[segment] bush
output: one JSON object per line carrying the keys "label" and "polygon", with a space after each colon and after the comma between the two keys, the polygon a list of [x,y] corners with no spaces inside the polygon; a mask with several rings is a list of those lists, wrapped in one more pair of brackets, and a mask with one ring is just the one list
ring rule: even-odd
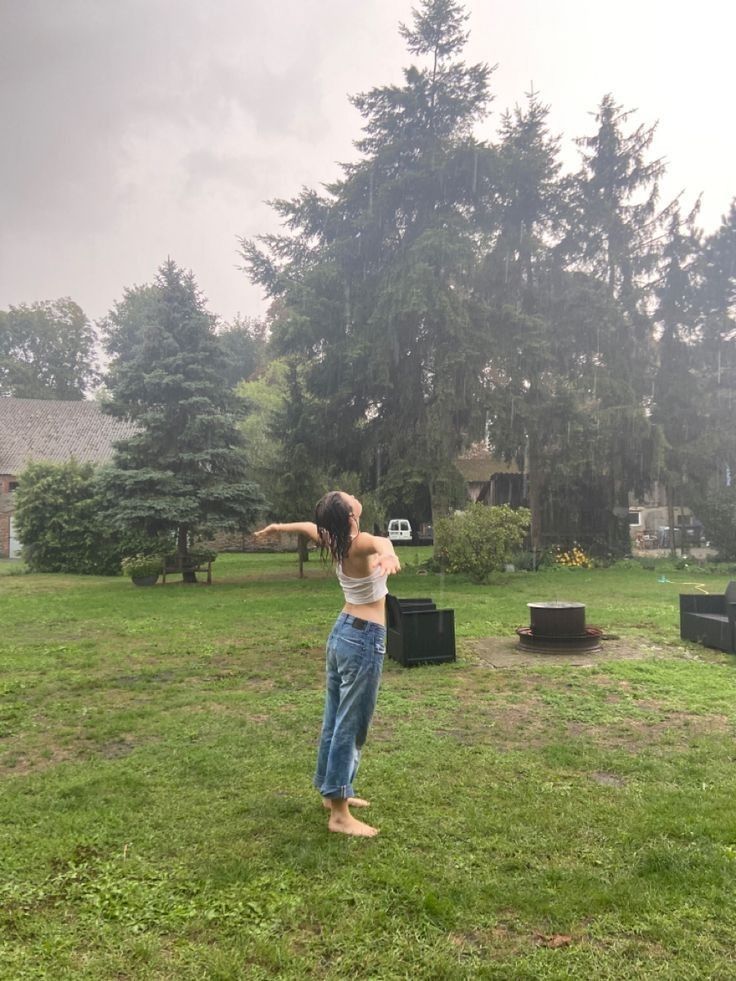
{"label": "bush", "polygon": [[582,568],[587,569],[591,568],[593,564],[590,558],[578,544],[574,544],[571,548],[564,550],[559,546],[555,549],[555,556],[554,561],[555,565],[570,568]]}
{"label": "bush", "polygon": [[89,464],[80,464],[73,460],[65,464],[33,463],[20,475],[15,497],[15,520],[19,538],[24,547],[24,559],[32,572],[59,572],[89,574],[116,574],[120,571],[121,549],[119,540],[109,529],[100,516],[101,503],[97,493],[94,468]]}
{"label": "bush", "polygon": [[160,556],[156,556],[139,553],[122,559],[122,571],[132,579],[144,578],[161,575],[163,568],[163,561]]}
{"label": "bush", "polygon": [[535,552],[528,550],[517,551],[512,553],[509,560],[517,571],[536,571],[542,568],[546,568],[554,563],[554,554],[547,549]]}
{"label": "bush", "polygon": [[483,582],[492,570],[501,569],[522,543],[529,525],[530,513],[527,509],[514,510],[507,506],[490,507],[480,504],[473,504],[465,511],[450,518],[440,519],[435,528],[435,551],[446,569],[451,572],[467,573],[474,582]]}

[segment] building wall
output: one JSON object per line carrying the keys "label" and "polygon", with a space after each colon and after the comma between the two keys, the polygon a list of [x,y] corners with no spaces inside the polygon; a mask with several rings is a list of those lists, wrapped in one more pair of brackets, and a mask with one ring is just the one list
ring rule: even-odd
{"label": "building wall", "polygon": [[10,534],[10,516],[13,510],[13,496],[10,490],[11,483],[14,485],[17,479],[14,475],[8,474],[0,474],[0,558],[8,558],[9,554]]}

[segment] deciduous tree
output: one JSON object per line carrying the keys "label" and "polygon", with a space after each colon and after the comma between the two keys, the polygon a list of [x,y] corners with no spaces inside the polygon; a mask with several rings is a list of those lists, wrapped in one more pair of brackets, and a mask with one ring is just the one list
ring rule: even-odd
{"label": "deciduous tree", "polygon": [[94,347],[96,339],[93,327],[80,307],[68,297],[56,300],[11,306],[7,311],[0,311],[0,394],[26,398],[81,400],[98,379]]}

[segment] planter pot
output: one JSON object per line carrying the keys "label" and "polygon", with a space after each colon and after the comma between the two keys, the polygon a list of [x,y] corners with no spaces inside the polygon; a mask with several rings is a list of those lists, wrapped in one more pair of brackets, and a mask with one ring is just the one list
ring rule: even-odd
{"label": "planter pot", "polygon": [[158,575],[147,575],[149,576],[136,577],[132,577],[132,583],[136,586],[151,586],[155,585],[158,579]]}

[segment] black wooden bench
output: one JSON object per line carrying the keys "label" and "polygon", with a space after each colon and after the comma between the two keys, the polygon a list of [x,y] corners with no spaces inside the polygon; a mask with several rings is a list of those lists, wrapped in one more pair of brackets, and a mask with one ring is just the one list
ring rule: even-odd
{"label": "black wooden bench", "polygon": [[[212,562],[215,560],[207,556],[199,557],[193,554],[186,566],[187,571],[198,572],[206,572],[207,576],[206,583],[211,586],[212,580]],[[184,568],[181,555],[171,555],[162,558],[162,583],[165,584],[167,575],[176,574],[184,575]]]}
{"label": "black wooden bench", "polygon": [[420,664],[456,661],[454,611],[450,609],[438,610],[430,598],[399,599],[389,594],[387,598],[387,655],[406,667]]}
{"label": "black wooden bench", "polygon": [[723,595],[680,594],[680,622],[681,638],[729,653],[736,653],[736,581],[730,581]]}

